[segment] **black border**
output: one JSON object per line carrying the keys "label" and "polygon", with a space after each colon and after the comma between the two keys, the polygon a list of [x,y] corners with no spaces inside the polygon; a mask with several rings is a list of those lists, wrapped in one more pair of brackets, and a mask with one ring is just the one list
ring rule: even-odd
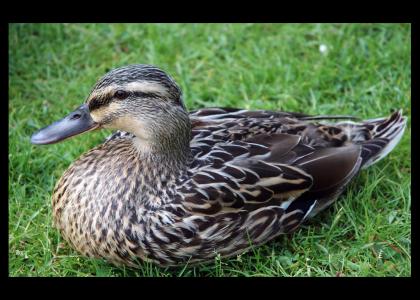
{"label": "black border", "polygon": [[[17,8],[8,10],[10,14],[0,28],[3,43],[2,52],[4,56],[2,69],[4,87],[2,91],[8,99],[8,23],[23,22],[93,22],[101,16],[101,21],[128,22],[252,22],[340,22],[397,22],[412,23],[412,53],[418,51],[417,41],[418,29],[413,17],[414,7],[405,6],[399,2],[389,6],[382,2],[367,8],[367,3],[355,2],[341,3],[337,1],[326,6],[316,2],[309,4],[299,2],[294,4],[299,9],[291,11],[287,5],[278,4],[278,8],[272,9],[262,3],[237,4],[229,9],[226,4],[214,7],[206,4],[193,3],[193,8],[199,8],[198,12],[183,11],[178,13],[171,9],[179,4],[175,2],[170,5],[157,3],[160,8],[152,8],[143,4],[136,8],[127,4],[123,7],[118,7],[118,3],[96,4],[112,8],[110,12],[103,14],[95,8],[91,11],[85,10],[86,4],[68,3],[55,3],[53,7],[62,6],[60,13],[52,13],[47,10],[40,14],[35,12],[43,9],[37,1],[24,8],[30,11],[34,9],[31,15]],[[293,297],[297,295],[341,297],[345,296],[365,298],[367,289],[374,293],[377,299],[380,294],[403,297],[412,290],[413,280],[417,279],[417,259],[412,257],[412,278],[300,278],[296,279],[284,278],[254,278],[250,279],[240,278],[187,278],[181,279],[169,278],[90,278],[86,280],[81,278],[13,278],[8,276],[8,195],[2,198],[1,216],[3,247],[1,267],[4,282],[3,287],[13,287],[13,294],[39,291],[47,295],[55,289],[60,293],[52,296],[69,296],[82,294],[78,287],[87,288],[95,288],[95,295],[99,296],[101,292],[110,290],[104,284],[116,283],[121,286],[116,291],[124,293],[131,290],[138,297],[157,296],[166,291],[172,296],[177,294],[183,297],[230,296],[223,290],[215,286],[221,284],[226,288],[232,288],[237,293],[255,293],[262,298],[270,288],[275,297]],[[417,207],[414,186],[412,190],[412,216],[412,255],[417,252],[417,244],[415,239]],[[4,194],[8,189],[8,152],[3,145],[3,175],[0,181]],[[8,141],[8,102],[2,100],[4,117],[0,118],[2,124],[4,139]],[[416,61],[412,56],[412,77],[416,76],[415,67]],[[240,6],[252,12],[245,15],[239,11]],[[412,115],[417,112],[415,100],[412,104]],[[416,119],[413,115],[412,124],[415,132]],[[412,85],[412,92],[416,93],[416,85]],[[417,164],[417,159],[414,155],[412,162]],[[381,11],[384,7],[389,10],[385,13]],[[315,13],[321,11],[322,17]],[[414,150],[418,147],[413,143]],[[24,288],[30,284],[30,289]],[[338,12],[331,12],[336,8]],[[27,4],[16,3],[23,6]]]}

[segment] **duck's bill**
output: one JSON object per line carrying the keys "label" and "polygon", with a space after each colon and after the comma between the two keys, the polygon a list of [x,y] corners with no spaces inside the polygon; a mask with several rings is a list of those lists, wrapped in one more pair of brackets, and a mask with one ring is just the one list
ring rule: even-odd
{"label": "duck's bill", "polygon": [[51,144],[59,142],[63,140],[82,133],[88,131],[93,130],[99,127],[98,123],[94,122],[90,115],[89,110],[86,104],[84,104],[64,118],[40,130],[32,135],[31,139],[31,143],[38,145]]}

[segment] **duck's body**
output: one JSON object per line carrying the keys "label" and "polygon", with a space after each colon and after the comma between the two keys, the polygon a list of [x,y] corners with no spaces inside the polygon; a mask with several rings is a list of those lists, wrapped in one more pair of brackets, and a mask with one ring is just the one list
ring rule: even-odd
{"label": "duck's body", "polygon": [[[132,132],[118,132],[102,144],[83,155],[69,167],[57,184],[53,196],[54,222],[66,240],[77,250],[86,256],[101,257],[118,264],[135,265],[137,259],[152,261],[162,266],[211,261],[217,254],[224,256],[236,255],[250,247],[260,245],[281,234],[292,232],[305,220],[315,215],[333,202],[362,167],[366,167],[385,156],[399,142],[405,126],[405,119],[399,111],[386,118],[354,123],[347,120],[331,123],[336,116],[321,116],[315,117],[290,113],[212,108],[186,114],[182,104],[174,111],[165,104],[158,108],[167,113],[168,123],[153,123],[144,116],[139,122],[131,120],[118,128]],[[138,123],[149,130],[137,130]],[[92,107],[93,95],[87,101]],[[100,116],[90,110],[94,119]],[[121,119],[113,124],[122,124]]]}

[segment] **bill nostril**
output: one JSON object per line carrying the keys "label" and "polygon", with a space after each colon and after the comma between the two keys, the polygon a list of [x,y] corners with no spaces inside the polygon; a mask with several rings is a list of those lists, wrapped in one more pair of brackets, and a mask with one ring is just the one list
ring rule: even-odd
{"label": "bill nostril", "polygon": [[81,116],[82,115],[77,113],[73,115],[73,117],[72,115],[70,119],[73,120],[79,119]]}

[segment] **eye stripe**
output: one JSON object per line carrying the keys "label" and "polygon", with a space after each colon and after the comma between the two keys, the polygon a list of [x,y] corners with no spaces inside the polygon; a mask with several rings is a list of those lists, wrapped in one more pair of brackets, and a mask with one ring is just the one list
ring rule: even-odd
{"label": "eye stripe", "polygon": [[112,99],[112,97],[108,96],[104,97],[100,97],[94,98],[89,101],[88,107],[90,111],[96,110],[97,109],[110,103]]}

